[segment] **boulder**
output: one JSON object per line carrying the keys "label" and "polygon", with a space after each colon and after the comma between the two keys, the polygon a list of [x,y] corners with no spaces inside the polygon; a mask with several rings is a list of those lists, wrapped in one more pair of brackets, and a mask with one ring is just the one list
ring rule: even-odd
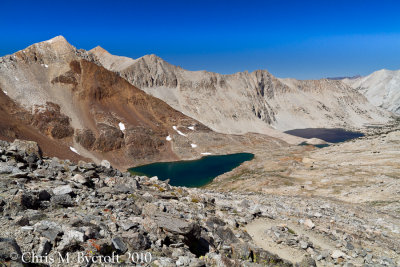
{"label": "boulder", "polygon": [[150,248],[151,244],[149,238],[146,236],[140,233],[134,233],[132,234],[124,235],[124,240],[133,251],[142,251],[147,249]]}
{"label": "boulder", "polygon": [[40,241],[39,246],[37,253],[40,256],[47,256],[51,250],[52,249],[52,245],[49,239],[48,239],[44,237],[40,237]]}
{"label": "boulder", "polygon": [[84,184],[89,182],[89,178],[85,177],[80,174],[77,174],[72,177],[72,181],[73,181],[80,184]]}
{"label": "boulder", "polygon": [[64,252],[73,248],[79,247],[81,243],[85,242],[84,238],[84,234],[78,231],[74,230],[69,230],[65,232],[60,243],[59,244],[57,248],[59,251]]}
{"label": "boulder", "polygon": [[215,232],[221,239],[225,244],[230,244],[237,243],[239,240],[235,235],[230,228],[226,227],[218,226],[215,230]]}
{"label": "boulder", "polygon": [[40,202],[38,197],[37,197],[33,194],[29,192],[22,192],[17,195],[15,200],[18,205],[23,209],[38,209],[40,205]]}
{"label": "boulder", "polygon": [[15,151],[19,151],[28,154],[34,154],[39,158],[41,158],[42,153],[37,143],[33,141],[29,141],[16,139],[13,143],[12,142],[8,148],[8,150]]}
{"label": "boulder", "polygon": [[0,174],[4,174],[19,173],[20,171],[20,169],[18,167],[10,165],[6,162],[0,162]]}
{"label": "boulder", "polygon": [[112,240],[112,243],[115,249],[120,252],[123,253],[125,253],[128,249],[126,245],[123,241],[122,238],[118,237],[114,237]]}
{"label": "boulder", "polygon": [[5,238],[0,237],[0,264],[1,262],[1,261],[5,261],[21,259],[22,254],[20,248],[15,239]]}
{"label": "boulder", "polygon": [[66,194],[62,195],[56,195],[51,198],[51,204],[54,206],[71,207],[74,205],[74,204],[70,195]]}
{"label": "boulder", "polygon": [[50,221],[40,221],[34,225],[34,230],[39,233],[40,233],[41,236],[46,238],[52,242],[53,242],[56,240],[57,236],[61,234],[63,232],[61,226],[54,222]]}
{"label": "boulder", "polygon": [[312,256],[307,255],[307,257],[306,255],[298,265],[298,267],[317,267],[315,260],[312,258],[310,257]]}
{"label": "boulder", "polygon": [[186,235],[193,231],[194,227],[194,224],[193,224],[181,219],[167,213],[160,213],[158,214],[153,214],[152,218],[159,228],[161,228],[164,230],[174,234],[182,235]]}
{"label": "boulder", "polygon": [[304,225],[310,229],[314,229],[315,228],[315,224],[309,219],[307,219],[304,221]]}
{"label": "boulder", "polygon": [[100,165],[108,169],[112,167],[111,166],[110,162],[106,160],[102,160]]}
{"label": "boulder", "polygon": [[331,257],[334,259],[341,258],[346,258],[347,255],[343,252],[339,250],[335,250],[331,253]]}
{"label": "boulder", "polygon": [[55,195],[63,195],[72,193],[73,191],[70,185],[63,185],[65,186],[60,186],[53,189],[54,196]]}
{"label": "boulder", "polygon": [[44,190],[40,190],[42,191],[39,191],[38,196],[39,200],[42,201],[47,201],[51,199],[51,195],[48,191]]}

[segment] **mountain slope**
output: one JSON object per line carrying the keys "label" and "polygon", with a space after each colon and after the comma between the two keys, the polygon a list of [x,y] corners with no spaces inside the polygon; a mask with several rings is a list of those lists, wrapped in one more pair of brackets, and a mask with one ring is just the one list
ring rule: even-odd
{"label": "mountain slope", "polygon": [[315,127],[361,127],[364,123],[379,122],[386,122],[390,115],[378,109],[368,102],[366,98],[357,91],[339,81],[326,80],[312,81],[298,81],[291,79],[278,79],[265,70],[261,70],[250,73],[246,72],[241,72],[230,75],[224,75],[203,71],[188,71],[170,64],[155,55],[147,55],[128,63],[126,59],[123,65],[118,65],[119,57],[108,54],[106,58],[103,53],[99,53],[99,49],[90,50],[99,62],[109,69],[118,73],[132,84],[152,95],[162,100],[183,113],[198,120],[218,132],[240,134],[248,132],[253,132],[276,136],[273,128],[280,130]]}
{"label": "mountain slope", "polygon": [[[32,127],[49,141],[60,145],[70,153],[72,151],[98,162],[103,159],[109,160],[114,166],[124,168],[154,161],[185,159],[200,157],[202,152],[225,153],[253,143],[264,143],[273,146],[285,145],[285,143],[267,137],[249,136],[229,136],[216,133],[197,121],[172,108],[162,101],[140,90],[115,73],[103,68],[87,51],[75,49],[61,36],[31,46],[14,54],[0,59],[0,87],[4,92],[1,97],[7,97],[26,114],[25,124]],[[22,135],[16,127],[14,132],[8,134],[10,140],[16,135]]]}
{"label": "mountain slope", "polygon": [[357,90],[366,96],[369,101],[375,105],[395,113],[400,114],[400,70],[395,71],[387,70],[383,69],[375,72],[367,76],[354,79],[344,79],[343,82],[349,85],[353,88]]}

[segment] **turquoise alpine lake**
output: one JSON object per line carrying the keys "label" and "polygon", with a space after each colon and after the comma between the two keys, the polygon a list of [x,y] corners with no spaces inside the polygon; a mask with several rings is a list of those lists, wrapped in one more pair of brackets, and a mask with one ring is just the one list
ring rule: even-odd
{"label": "turquoise alpine lake", "polygon": [[199,187],[203,186],[211,182],[216,177],[224,173],[231,171],[245,161],[249,161],[254,158],[254,154],[248,153],[235,153],[237,154],[205,156],[197,160],[193,160],[170,162],[161,162],[149,164],[131,168],[129,170],[132,174],[143,175],[150,177],[156,176],[161,180],[170,179],[170,184],[174,186]]}

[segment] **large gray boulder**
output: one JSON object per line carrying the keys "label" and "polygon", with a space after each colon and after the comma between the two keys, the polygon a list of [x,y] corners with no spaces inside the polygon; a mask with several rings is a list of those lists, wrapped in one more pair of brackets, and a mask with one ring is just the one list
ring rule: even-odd
{"label": "large gray boulder", "polygon": [[41,151],[37,143],[33,141],[29,141],[16,139],[13,143],[12,142],[8,148],[9,151],[22,152],[28,154],[34,154],[39,158],[41,158]]}
{"label": "large gray boulder", "polygon": [[22,255],[21,250],[15,239],[5,238],[1,238],[0,236],[0,263],[2,259],[3,260],[5,261],[14,260],[20,260]]}

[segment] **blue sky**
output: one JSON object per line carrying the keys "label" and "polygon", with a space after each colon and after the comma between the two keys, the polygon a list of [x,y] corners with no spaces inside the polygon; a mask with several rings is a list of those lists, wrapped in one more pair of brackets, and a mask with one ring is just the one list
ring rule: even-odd
{"label": "blue sky", "polygon": [[400,3],[393,1],[370,1],[366,0],[354,1],[322,1],[285,1],[281,0],[259,1],[189,1],[100,1],[36,1],[0,0],[0,55],[10,54],[26,47],[33,43],[49,39],[61,34],[71,43],[78,48],[90,49],[99,45],[114,54],[136,58],[148,54],[155,54],[174,64],[190,70],[208,70],[227,74],[247,70],[266,69],[278,77],[292,77],[302,79],[342,76],[365,75],[379,69],[400,69]]}

